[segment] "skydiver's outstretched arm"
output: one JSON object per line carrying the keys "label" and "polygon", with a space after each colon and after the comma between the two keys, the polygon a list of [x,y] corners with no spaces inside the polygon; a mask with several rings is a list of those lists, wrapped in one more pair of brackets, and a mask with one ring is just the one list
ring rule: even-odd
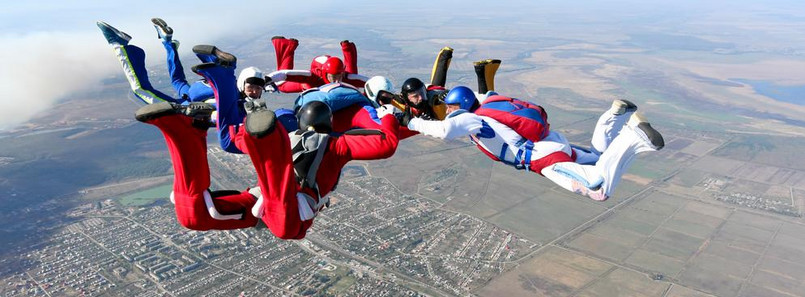
{"label": "skydiver's outstretched arm", "polygon": [[478,115],[467,112],[446,119],[441,121],[435,120],[424,120],[420,118],[411,119],[407,126],[410,130],[419,132],[426,135],[442,139],[454,139],[465,136],[473,135],[479,133],[484,126],[483,120]]}
{"label": "skydiver's outstretched arm", "polygon": [[487,59],[474,62],[474,67],[478,82],[478,94],[485,94],[490,91],[494,91],[494,79],[496,72],[500,65],[501,60],[497,59]]}
{"label": "skydiver's outstretched arm", "polygon": [[443,47],[437,55],[432,68],[431,79],[430,85],[445,87],[447,74],[452,57],[453,49],[449,47]]}

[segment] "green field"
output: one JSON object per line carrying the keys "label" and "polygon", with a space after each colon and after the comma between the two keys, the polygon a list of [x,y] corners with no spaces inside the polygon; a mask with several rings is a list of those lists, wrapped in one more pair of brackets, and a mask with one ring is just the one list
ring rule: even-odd
{"label": "green field", "polygon": [[133,207],[149,205],[159,199],[167,199],[172,191],[172,184],[168,184],[156,187],[146,190],[128,195],[120,198],[120,203],[125,206],[133,206]]}

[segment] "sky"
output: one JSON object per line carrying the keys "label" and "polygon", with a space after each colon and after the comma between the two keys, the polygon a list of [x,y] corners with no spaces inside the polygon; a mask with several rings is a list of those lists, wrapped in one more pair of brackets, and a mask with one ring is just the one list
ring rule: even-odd
{"label": "sky", "polygon": [[[177,32],[181,32],[182,39],[211,44],[223,36],[232,36],[256,26],[265,28],[291,17],[302,15],[306,10],[327,9],[332,5],[321,1],[305,1],[292,7],[283,1],[239,1],[237,6],[245,8],[237,13],[221,13],[221,2],[195,2],[151,1],[119,2],[79,0],[75,1],[20,1],[4,3],[0,15],[0,53],[4,65],[0,69],[0,87],[5,95],[0,98],[0,131],[13,128],[71,95],[99,87],[102,80],[122,73],[110,46],[106,42],[95,23],[102,20],[133,36],[133,41],[142,46],[148,54],[164,51],[149,20],[153,17],[160,17],[166,20]],[[201,22],[215,22],[211,24],[203,24],[204,30],[196,30]],[[160,55],[150,54],[149,63],[152,59],[165,58]]]}
{"label": "sky", "polygon": [[[361,0],[346,3],[330,1],[236,1],[235,8],[223,7],[220,1],[160,1],[150,0],[129,2],[32,0],[28,1],[4,1],[0,13],[0,55],[4,64],[0,69],[0,88],[5,93],[0,99],[0,131],[17,126],[69,96],[101,87],[101,81],[107,78],[121,75],[120,66],[94,22],[102,20],[132,35],[136,44],[144,48],[149,57],[148,64],[158,63],[163,51],[150,22],[151,17],[162,17],[181,35],[180,41],[188,40],[193,44],[216,44],[216,40],[224,36],[237,38],[239,34],[258,28],[262,31],[287,21],[299,22],[316,14],[342,10],[367,19],[378,17],[380,27],[383,21],[376,13],[403,15],[415,9],[420,12],[424,9],[435,17],[447,19],[457,14],[465,17],[506,22],[505,13],[517,13],[561,27],[563,22],[572,25],[585,20],[584,15],[594,15],[599,19],[608,20],[607,15],[612,14],[612,23],[630,19],[642,20],[656,15],[679,19],[682,13],[699,13],[717,17],[719,11],[740,9],[753,10],[752,5],[772,6],[795,17],[805,18],[804,2],[797,0],[780,0],[767,4],[744,0],[729,1],[717,0],[702,2],[696,0],[664,1],[621,0],[613,1],[571,1],[549,0],[521,1],[471,1],[446,0],[434,6],[430,0],[418,0],[395,3]],[[237,11],[234,13],[222,13],[224,9]]]}

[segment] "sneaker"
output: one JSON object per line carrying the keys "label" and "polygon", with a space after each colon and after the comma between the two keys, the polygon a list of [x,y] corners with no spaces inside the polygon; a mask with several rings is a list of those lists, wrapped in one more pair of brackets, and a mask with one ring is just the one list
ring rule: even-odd
{"label": "sneaker", "polygon": [[150,104],[142,107],[135,112],[135,117],[138,121],[145,122],[168,115],[181,114],[209,123],[209,119],[213,111],[215,111],[215,107],[210,104],[202,102],[192,102],[187,105],[182,105],[170,102],[159,102],[161,103]]}
{"label": "sneaker", "polygon": [[[249,112],[247,109],[247,115],[245,121],[246,132],[253,137],[257,138],[261,138],[273,132],[276,124],[276,114],[271,110],[266,108],[258,107]],[[250,107],[254,109],[254,106]]]}
{"label": "sneaker", "polygon": [[180,41],[178,40],[171,40],[172,48],[173,46],[174,50],[178,50],[178,49],[180,45]]}
{"label": "sneaker", "polygon": [[340,45],[343,47],[351,45],[354,46],[354,43],[353,43],[348,40],[344,40],[340,42]]}
{"label": "sneaker", "polygon": [[610,109],[611,113],[614,115],[622,115],[629,112],[634,112],[637,110],[637,106],[633,103],[631,101],[620,99],[613,101],[612,105]]}
{"label": "sneaker", "polygon": [[661,134],[651,126],[649,122],[645,118],[642,114],[635,112],[630,118],[627,125],[633,128],[638,134],[642,138],[651,144],[651,146],[656,150],[661,150],[664,146],[664,140]]}
{"label": "sneaker", "polygon": [[285,39],[285,37],[283,36],[273,36],[271,39],[272,41],[276,39]]}
{"label": "sneaker", "polygon": [[235,56],[229,53],[222,51],[214,46],[210,45],[195,45],[192,50],[195,54],[200,55],[215,56],[214,62],[222,66],[234,67],[237,60]]}
{"label": "sneaker", "polygon": [[102,21],[97,21],[96,24],[101,30],[104,36],[109,44],[115,44],[123,46],[128,44],[132,37],[129,35],[121,31]]}
{"label": "sneaker", "polygon": [[160,18],[152,18],[151,21],[153,24],[158,34],[158,38],[166,41],[171,40],[172,34],[173,34],[173,30],[172,28],[168,26],[166,22]]}

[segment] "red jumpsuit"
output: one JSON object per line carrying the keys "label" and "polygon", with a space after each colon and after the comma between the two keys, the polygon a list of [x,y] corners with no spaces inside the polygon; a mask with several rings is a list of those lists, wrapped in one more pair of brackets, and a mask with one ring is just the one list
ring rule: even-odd
{"label": "red jumpsuit", "polygon": [[[275,80],[280,91],[284,93],[296,93],[326,84],[323,73],[320,68],[330,55],[325,55],[317,56],[312,60],[310,70],[293,70],[294,66],[294,54],[298,44],[297,39],[278,38],[271,39],[276,52],[277,66],[278,70],[268,75]],[[344,57],[345,77],[342,81],[358,88],[362,88],[367,80],[366,77],[358,74],[357,59],[357,51],[354,43],[345,41],[341,41],[341,46]]]}
{"label": "red jumpsuit", "polygon": [[[169,115],[148,121],[160,129],[165,137],[174,169],[174,197],[177,219],[182,226],[195,230],[222,230],[255,227],[257,220],[250,211],[257,199],[246,190],[238,194],[215,197],[207,192],[210,185],[210,174],[207,160],[206,131],[192,126],[192,119],[182,115]],[[313,191],[299,187],[295,176],[288,134],[282,125],[277,124],[273,132],[260,139],[253,138],[242,129],[238,129],[233,135],[233,140],[239,149],[250,156],[258,176],[258,182],[264,198],[262,219],[273,234],[283,239],[302,239],[314,220],[301,221],[299,214],[296,195],[301,191],[313,196]],[[347,108],[337,114],[339,118],[362,118],[354,123],[382,130],[385,135],[347,135],[331,138],[316,177],[322,197],[328,194],[335,186],[344,165],[351,160],[367,160],[388,158],[395,152],[397,145],[398,122],[389,114],[378,124],[357,114],[367,112],[362,107]]]}
{"label": "red jumpsuit", "polygon": [[[276,125],[275,131],[259,139],[251,137],[242,129],[234,136],[236,144],[243,152],[249,155],[255,167],[263,197],[263,221],[275,236],[284,239],[299,239],[304,238],[306,231],[312,224],[314,219],[302,221],[299,215],[297,193],[301,191],[315,198],[315,193],[309,189],[300,187],[295,178],[289,137],[282,125]],[[381,119],[380,128],[385,135],[346,135],[330,138],[316,178],[322,198],[335,188],[343,166],[352,160],[364,160],[383,159],[392,156],[396,149],[398,141],[397,136],[399,126],[394,116],[388,115]],[[362,112],[363,108],[350,108],[343,111]]]}

